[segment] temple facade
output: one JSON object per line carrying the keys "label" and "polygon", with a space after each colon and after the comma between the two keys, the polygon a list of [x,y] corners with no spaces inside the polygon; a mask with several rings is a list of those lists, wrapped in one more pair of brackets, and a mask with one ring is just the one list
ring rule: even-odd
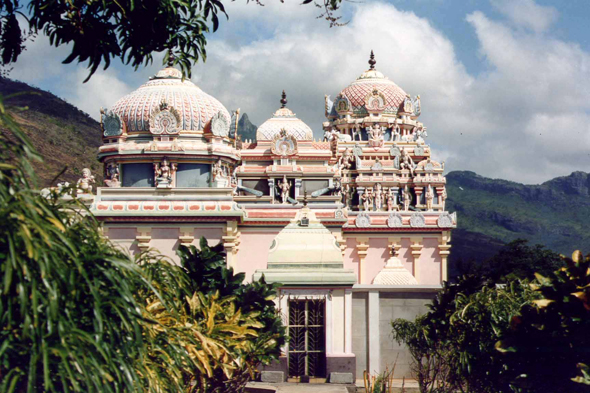
{"label": "temple facade", "polygon": [[444,165],[432,159],[425,126],[418,120],[421,112],[420,96],[412,97],[376,69],[372,52],[368,69],[334,97],[325,96],[325,121],[316,133],[292,112],[284,91],[274,114],[258,128],[255,141],[242,141],[236,132],[239,110],[231,112],[172,67],[164,68],[137,90],[119,100],[110,110],[101,110],[103,144],[97,153],[105,172],[105,186],[92,189],[92,175],[86,170],[78,183],[78,197],[85,200],[96,217],[104,223],[104,236],[136,253],[153,248],[175,260],[178,245],[198,244],[199,237],[205,236],[211,244],[222,242],[227,253],[227,264],[251,280],[261,278],[282,284],[277,303],[291,338],[280,361],[268,369],[284,372],[285,378],[315,377],[328,379],[333,372],[352,374],[353,378],[362,378],[363,371],[378,372],[397,363],[395,377],[410,376],[408,354],[392,340],[390,321],[398,317],[412,318],[421,312],[447,277],[447,260],[450,250],[451,230],[456,227],[456,215],[446,212]]}

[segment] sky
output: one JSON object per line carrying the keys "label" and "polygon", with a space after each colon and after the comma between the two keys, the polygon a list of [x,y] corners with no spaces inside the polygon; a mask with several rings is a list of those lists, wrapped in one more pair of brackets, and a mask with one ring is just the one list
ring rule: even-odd
{"label": "sky", "polygon": [[[227,4],[228,18],[208,40],[206,63],[198,63],[193,70],[193,82],[219,100],[230,110],[241,108],[255,125],[261,125],[278,108],[281,90],[286,90],[290,108],[313,129],[318,139],[323,134],[321,125],[324,120],[324,95],[335,96],[368,68],[368,54],[374,49],[377,62],[376,68],[413,96],[420,94],[422,105],[421,120],[427,128],[434,161],[445,161],[446,170],[470,170],[484,176],[535,184],[579,170],[590,172],[590,23],[590,1],[584,0],[428,0],[354,1],[344,2],[340,14],[346,25],[330,28],[328,22],[318,17],[320,10],[312,5],[300,5],[299,1],[264,0],[262,7],[252,1],[238,0]],[[109,108],[120,98],[136,89],[161,67],[161,55],[151,66],[137,70],[117,63],[105,71],[98,72],[86,83],[87,70],[84,64],[66,65],[60,64],[70,51],[67,47],[51,48],[47,39],[41,36],[30,42],[11,73],[11,77],[50,91],[97,118],[101,107]]]}

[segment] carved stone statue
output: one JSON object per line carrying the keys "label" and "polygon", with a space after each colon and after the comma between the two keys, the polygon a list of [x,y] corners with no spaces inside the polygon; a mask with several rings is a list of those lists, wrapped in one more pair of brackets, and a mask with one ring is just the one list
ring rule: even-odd
{"label": "carved stone statue", "polygon": [[441,206],[441,210],[444,211],[445,211],[445,202],[447,198],[447,196],[446,187],[443,187],[442,191],[439,195],[439,202]]}
{"label": "carved stone statue", "polygon": [[176,164],[170,164],[167,158],[165,157],[160,164],[156,163],[154,165],[155,175],[155,179],[156,187],[171,187],[172,185],[173,174],[175,173],[176,169]]}
{"label": "carved stone statue", "polygon": [[364,211],[368,211],[372,210],[373,204],[373,200],[372,189],[370,188],[366,188],[364,193],[360,196],[361,202],[362,202]]}
{"label": "carved stone statue", "polygon": [[398,207],[396,202],[394,193],[390,189],[388,193],[386,193],[387,205],[387,211],[390,212],[396,210],[398,210]]}
{"label": "carved stone statue", "polygon": [[412,113],[412,115],[414,111],[413,104],[412,100],[409,94],[407,94],[404,100],[403,107],[403,111],[407,113]]}
{"label": "carved stone statue", "polygon": [[218,158],[218,161],[214,164],[213,164],[211,172],[212,176],[212,180],[216,187],[229,187],[229,175],[227,171],[227,168],[222,165],[222,160]]}
{"label": "carved stone statue", "polygon": [[405,149],[403,148],[401,149],[400,162],[400,169],[407,169],[409,170],[412,177],[416,176],[415,175],[414,170],[414,163],[412,159]]}
{"label": "carved stone statue", "polygon": [[348,183],[344,185],[342,195],[342,203],[343,203],[345,207],[350,207],[350,206],[352,199],[352,193],[353,189]]}
{"label": "carved stone statue", "polygon": [[291,185],[286,178],[286,176],[284,176],[282,182],[278,182],[278,187],[280,191],[281,200],[283,204],[289,203],[288,202],[289,194],[290,188],[291,190]]}
{"label": "carved stone statue", "polygon": [[361,141],[361,129],[360,125],[358,125],[352,129],[352,139],[353,141],[357,140],[357,136],[358,136],[358,140]]}
{"label": "carved stone statue", "polygon": [[372,147],[382,147],[384,143],[383,129],[376,122],[372,127],[367,129],[367,131],[369,135],[369,146]]}
{"label": "carved stone statue", "polygon": [[84,194],[92,194],[92,183],[95,183],[95,178],[91,173],[90,169],[86,168],[85,167],[82,171],[82,177],[78,179],[76,186],[77,187],[77,191],[80,195],[80,193]]}
{"label": "carved stone statue", "polygon": [[113,162],[109,162],[106,171],[106,178],[104,182],[107,187],[120,187],[119,170],[119,168],[117,164]]}
{"label": "carved stone statue", "polygon": [[428,136],[425,129],[423,125],[419,124],[421,125],[417,126],[413,129],[412,135],[413,133],[414,142],[418,143],[419,144],[424,144],[425,142],[424,138]]}
{"label": "carved stone statue", "polygon": [[425,194],[427,211],[432,211],[434,197],[434,193],[432,188],[433,187],[429,185],[426,190]]}
{"label": "carved stone statue", "polygon": [[380,211],[382,209],[383,201],[383,194],[382,187],[380,183],[377,183],[375,186],[374,196],[375,208],[376,211]]}
{"label": "carved stone statue", "polygon": [[392,141],[400,141],[401,139],[401,130],[399,124],[395,123],[395,124],[392,129]]}
{"label": "carved stone statue", "polygon": [[342,156],[340,157],[339,161],[341,165],[341,168],[348,169],[350,169],[354,160],[354,157],[351,150],[347,147],[344,151]]}
{"label": "carved stone statue", "polygon": [[405,186],[403,194],[404,211],[409,211],[409,209],[411,201],[411,195],[408,186]]}

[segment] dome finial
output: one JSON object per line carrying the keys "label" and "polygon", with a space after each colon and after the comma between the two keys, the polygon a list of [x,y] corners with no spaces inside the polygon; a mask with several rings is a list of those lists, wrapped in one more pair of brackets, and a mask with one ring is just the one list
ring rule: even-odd
{"label": "dome finial", "polygon": [[170,68],[172,68],[174,64],[175,57],[173,53],[172,52],[172,48],[168,49],[168,57],[167,66]]}
{"label": "dome finial", "polygon": [[370,59],[368,62],[370,66],[370,70],[374,70],[376,62],[373,50],[371,50]]}
{"label": "dome finial", "polygon": [[281,108],[285,108],[287,103],[286,94],[284,90],[282,92],[281,98],[282,97],[280,101],[281,105]]}

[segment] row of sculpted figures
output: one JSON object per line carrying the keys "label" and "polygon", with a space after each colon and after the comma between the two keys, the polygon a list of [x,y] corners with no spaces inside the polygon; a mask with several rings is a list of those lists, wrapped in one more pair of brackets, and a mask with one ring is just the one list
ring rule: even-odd
{"label": "row of sculpted figures", "polygon": [[334,143],[337,142],[368,141],[369,147],[382,147],[386,141],[413,143],[423,144],[427,136],[426,128],[421,124],[416,125],[409,131],[401,128],[399,124],[395,123],[392,127],[387,127],[374,123],[374,125],[363,127],[359,124],[352,128],[350,135],[339,131],[336,127],[332,127],[324,132],[323,140]]}

